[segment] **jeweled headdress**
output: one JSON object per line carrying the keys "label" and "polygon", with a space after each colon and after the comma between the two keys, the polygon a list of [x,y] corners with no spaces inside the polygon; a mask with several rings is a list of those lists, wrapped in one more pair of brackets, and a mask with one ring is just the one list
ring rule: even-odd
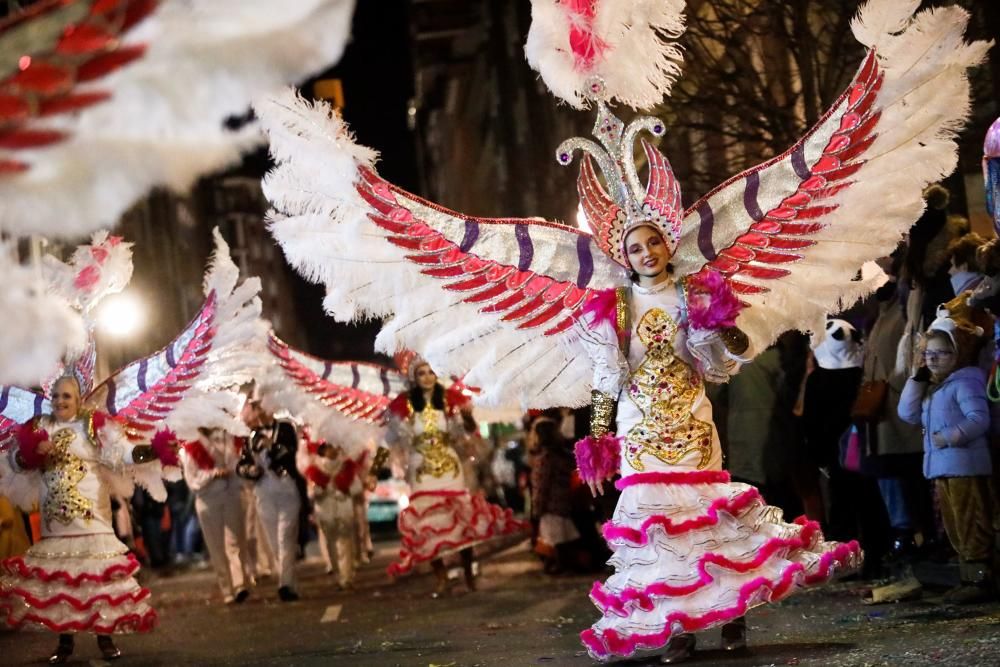
{"label": "jeweled headdress", "polygon": [[[633,147],[638,134],[644,130],[661,137],[665,130],[664,124],[656,118],[647,116],[636,118],[627,126],[609,110],[604,100],[606,90],[604,82],[595,78],[590,85],[591,98],[596,104],[598,111],[593,133],[600,143],[578,137],[564,141],[557,149],[556,157],[560,164],[567,165],[572,161],[573,152],[578,150],[584,153],[578,180],[578,190],[582,209],[600,248],[616,262],[629,269],[624,246],[624,239],[631,230],[644,225],[653,226],[663,234],[672,254],[680,242],[684,212],[679,184],[666,157],[646,140],[641,140],[649,168],[648,182],[643,186],[638,175],[633,154]],[[595,160],[611,192],[605,190],[598,179],[593,166]]]}

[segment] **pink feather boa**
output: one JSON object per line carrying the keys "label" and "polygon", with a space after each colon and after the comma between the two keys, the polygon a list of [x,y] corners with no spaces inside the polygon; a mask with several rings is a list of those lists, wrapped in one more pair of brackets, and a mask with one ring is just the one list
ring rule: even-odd
{"label": "pink feather boa", "polygon": [[18,452],[21,462],[26,469],[36,469],[40,468],[44,465],[46,456],[38,453],[38,444],[49,439],[49,435],[45,429],[36,429],[33,422],[30,421],[17,427],[16,435],[18,440],[19,446]]}
{"label": "pink feather boa", "polygon": [[619,471],[620,445],[621,439],[608,434],[595,438],[591,435],[577,442],[575,446],[575,453],[581,479],[585,482],[601,482],[615,475]]}
{"label": "pink feather boa", "polygon": [[743,306],[723,276],[716,271],[705,270],[689,277],[687,282],[688,302],[688,320],[692,328],[703,330],[716,330],[735,326],[736,319]]}
{"label": "pink feather boa", "polygon": [[169,429],[164,429],[157,432],[154,436],[150,444],[154,451],[162,466],[171,466],[176,467],[180,466],[177,447],[178,443],[178,439],[176,433]]}
{"label": "pink feather boa", "polygon": [[617,292],[614,288],[596,291],[591,299],[584,305],[583,314],[590,316],[590,327],[595,328],[605,322],[610,323],[613,327],[617,327]]}

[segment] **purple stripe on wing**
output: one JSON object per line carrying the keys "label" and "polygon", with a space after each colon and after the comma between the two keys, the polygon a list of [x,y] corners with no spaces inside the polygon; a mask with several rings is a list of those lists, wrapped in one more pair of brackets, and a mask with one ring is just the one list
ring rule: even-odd
{"label": "purple stripe on wing", "polygon": [[384,368],[380,370],[380,375],[383,387],[383,395],[387,397],[390,393],[390,384],[388,376],[388,370]]}
{"label": "purple stripe on wing", "polygon": [[326,380],[328,379],[332,371],[332,363],[328,361],[324,363],[324,369],[322,374],[321,379]]}
{"label": "purple stripe on wing", "polygon": [[592,252],[590,246],[590,237],[580,235],[577,239],[577,249],[579,265],[579,271],[576,283],[577,287],[584,288],[588,285],[593,276],[594,266]]}
{"label": "purple stripe on wing", "polygon": [[533,258],[533,245],[530,237],[528,225],[521,223],[515,225],[515,236],[518,243],[519,251],[518,270],[525,271],[530,268]]}
{"label": "purple stripe on wing", "polygon": [[352,389],[357,389],[360,383],[360,372],[357,364],[351,364],[352,378]]}
{"label": "purple stripe on wing", "polygon": [[459,248],[463,252],[469,252],[478,239],[480,231],[479,224],[472,220],[465,220],[465,231],[464,236]]}
{"label": "purple stripe on wing", "polygon": [[759,174],[756,172],[751,172],[745,177],[744,206],[747,212],[756,223],[764,217],[764,213],[760,208],[757,198],[759,190],[760,182]]}
{"label": "purple stripe on wing", "polygon": [[714,213],[708,200],[706,198],[696,209],[700,219],[698,238],[698,246],[701,253],[707,260],[711,261],[717,258],[717,253],[713,244],[714,218]]}
{"label": "purple stripe on wing", "polygon": [[805,159],[805,147],[804,142],[800,142],[792,152],[790,157],[792,166],[796,174],[800,179],[804,180],[809,178],[811,174]]}
{"label": "purple stripe on wing", "polygon": [[137,374],[137,381],[139,388],[142,392],[147,392],[147,387],[146,378],[148,363],[147,359],[142,359],[139,366]]}

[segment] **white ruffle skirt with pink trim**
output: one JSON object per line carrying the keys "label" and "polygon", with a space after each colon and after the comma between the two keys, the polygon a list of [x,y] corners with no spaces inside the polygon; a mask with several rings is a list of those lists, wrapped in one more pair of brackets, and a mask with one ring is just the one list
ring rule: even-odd
{"label": "white ruffle skirt with pink trim", "polygon": [[616,571],[605,583],[595,582],[590,595],[603,617],[580,636],[593,659],[604,661],[658,652],[677,634],[704,630],[740,617],[755,606],[785,598],[798,589],[827,582],[835,573],[856,569],[863,557],[858,542],[838,543],[825,541],[818,524],[801,518],[790,524],[783,521],[780,509],[766,505],[755,487],[732,482],[725,471],[640,472],[623,478],[616,484],[622,491],[613,519],[604,526],[604,535],[614,554],[609,562]]}
{"label": "white ruffle skirt with pink trim", "polygon": [[417,565],[434,560],[490,540],[525,532],[529,529],[527,524],[514,518],[510,510],[487,502],[481,494],[473,494],[466,490],[438,490],[417,492],[410,497],[410,504],[399,514],[398,525],[401,536],[400,560],[389,565],[387,572],[394,577],[410,573]]}
{"label": "white ruffle skirt with pink trim", "polygon": [[0,621],[10,627],[44,630],[61,633],[122,634],[151,631],[157,623],[157,614],[148,604],[149,590],[140,586],[134,577],[140,563],[112,533],[80,536],[46,538],[31,547],[25,555],[4,560],[0,566]]}

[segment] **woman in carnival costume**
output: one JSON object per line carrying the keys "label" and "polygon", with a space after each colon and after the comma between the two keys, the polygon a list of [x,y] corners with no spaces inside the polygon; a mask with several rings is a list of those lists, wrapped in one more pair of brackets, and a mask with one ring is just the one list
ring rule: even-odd
{"label": "woman in carnival costume", "polygon": [[[247,352],[248,344],[259,337],[260,283],[256,277],[240,282],[226,245],[216,229],[216,252],[205,278],[205,303],[190,324],[162,350],[123,367],[93,388],[94,352],[93,338],[83,354],[65,366],[51,387],[50,397],[13,386],[0,386],[0,491],[27,512],[40,507],[42,539],[23,555],[7,559],[0,564],[0,621],[10,627],[46,630],[59,633],[59,642],[49,661],[52,665],[66,662],[74,651],[75,634],[95,633],[102,656],[111,660],[121,656],[110,635],[151,631],[158,619],[149,602],[149,591],[139,586],[134,577],[140,563],[114,535],[110,494],[128,498],[139,483],[160,503],[167,499],[163,480],[180,480],[176,433],[191,439],[199,426],[208,425],[238,430],[239,394],[227,389],[246,380],[243,368],[256,358]],[[101,268],[82,267],[73,282],[96,273],[121,274],[104,264],[100,246],[82,246],[87,256],[96,256]],[[131,273],[130,256],[121,259]]]}
{"label": "woman in carnival costume", "polygon": [[[256,105],[277,165],[263,185],[275,211],[271,229],[295,268],[327,286],[326,307],[338,319],[386,318],[375,345],[382,352],[413,348],[438,369],[480,388],[481,403],[539,408],[594,403],[594,434],[579,446],[580,473],[595,487],[620,472],[622,494],[614,519],[605,526],[617,573],[591,590],[602,617],[581,637],[593,659],[604,661],[651,653],[673,663],[692,654],[694,631],[730,623],[726,645],[736,648],[745,640],[740,618],[747,610],[859,565],[858,545],[825,542],[815,522],[785,523],[752,486],[731,483],[722,468],[720,450],[703,382],[724,380],[787,329],[822,331],[827,316],[878,288],[878,276],[859,272],[863,264],[889,254],[923,210],[922,189],[953,171],[956,161],[955,133],[969,112],[968,68],[982,61],[989,44],[964,42],[968,13],[954,6],[918,13],[916,0],[869,0],[851,26],[868,52],[850,85],[811,129],[788,150],[727,180],[686,209],[667,159],[650,141],[641,141],[649,177],[640,182],[634,148],[641,131],[662,137],[668,128],[656,118],[640,116],[627,125],[609,111],[614,102],[641,109],[660,104],[680,70],[676,38],[684,31],[681,0],[638,0],[634,2],[535,0],[526,48],[528,60],[554,94],[576,108],[597,107],[594,139],[571,138],[556,149],[557,162],[570,165],[575,150],[585,153],[577,186],[590,232],[536,219],[473,217],[422,199],[382,179],[374,169],[375,153],[356,144],[337,113],[286,94]],[[358,253],[380,270],[357,271]]]}
{"label": "woman in carnival costume", "polygon": [[[126,466],[148,463],[159,457],[163,464],[177,466],[176,444],[165,431],[150,445],[132,445],[121,426],[105,414],[82,409],[80,383],[72,374],[59,378],[52,387],[52,411],[25,424],[16,431],[18,446],[9,450],[9,462],[14,474],[37,474],[41,476],[40,506],[42,539],[23,556],[4,560],[0,574],[0,613],[12,627],[32,626],[60,633],[58,646],[48,661],[52,664],[64,663],[73,652],[75,633],[94,632],[103,659],[114,659],[121,656],[110,635],[151,631],[158,619],[148,600],[151,591],[140,586],[134,577],[140,563],[114,535],[110,497],[111,475],[121,474]],[[149,480],[159,480],[159,463],[155,467]]]}
{"label": "woman in carnival costume", "polygon": [[387,570],[394,578],[406,574],[422,563],[430,562],[436,578],[435,598],[446,594],[448,587],[445,557],[456,552],[461,556],[467,589],[476,590],[473,568],[475,545],[499,537],[523,532],[526,526],[513,518],[510,510],[488,503],[482,495],[470,493],[465,478],[462,453],[470,446],[477,427],[469,399],[456,388],[446,390],[429,364],[418,358],[411,361],[408,367],[409,391],[399,395],[389,406],[386,444],[399,451],[406,462],[407,480],[411,489],[409,504],[399,515],[398,524],[402,539],[399,561],[391,564]]}

